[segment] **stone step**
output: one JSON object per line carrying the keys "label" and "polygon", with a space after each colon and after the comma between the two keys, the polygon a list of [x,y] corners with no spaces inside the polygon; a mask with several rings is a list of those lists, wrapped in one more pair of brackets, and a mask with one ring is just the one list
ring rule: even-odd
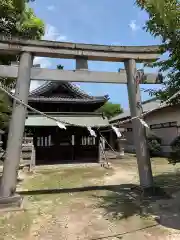
{"label": "stone step", "polygon": [[13,208],[20,208],[22,205],[23,198],[20,195],[16,194],[14,195],[6,198],[0,198],[0,209]]}
{"label": "stone step", "polygon": [[[115,152],[115,153],[112,151],[108,151],[110,150],[106,151],[105,152],[106,158],[109,159],[116,159],[118,155],[118,152]],[[103,158],[104,158],[103,154],[102,157]]]}
{"label": "stone step", "polygon": [[19,207],[15,206],[16,207],[11,206],[7,207],[7,206],[3,208],[0,208],[0,212],[2,213],[11,212],[24,212],[27,210],[25,209],[21,206],[20,207],[18,206]]}

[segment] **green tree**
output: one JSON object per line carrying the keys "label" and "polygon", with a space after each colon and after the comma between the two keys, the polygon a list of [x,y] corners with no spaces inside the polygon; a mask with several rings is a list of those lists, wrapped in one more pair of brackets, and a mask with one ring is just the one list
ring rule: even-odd
{"label": "green tree", "polygon": [[[160,90],[151,90],[149,91],[151,95],[154,95],[162,101],[166,100],[180,90],[180,5],[179,0],[136,0],[137,5],[147,12],[149,14],[149,18],[145,25],[144,29],[155,37],[159,37],[162,41],[160,48],[162,54],[166,53],[168,56],[168,58],[164,60],[158,60],[151,65],[154,67],[159,67],[161,72],[163,72],[165,75],[163,86]],[[176,103],[180,102],[180,98],[177,97],[172,99],[171,103]]]}
{"label": "green tree", "polygon": [[103,113],[108,119],[117,115],[123,112],[123,109],[122,109],[120,104],[115,104],[110,102],[106,102],[103,106],[98,109],[97,112],[102,113]]}
{"label": "green tree", "polygon": [[62,70],[64,69],[64,66],[60,64],[58,66],[57,64],[57,69]]}
{"label": "green tree", "polygon": [[[28,5],[26,0],[0,0],[0,31],[1,35],[11,38],[12,37],[18,37],[28,39],[40,39],[44,34],[44,25],[43,21],[36,16],[33,11]],[[3,97],[5,94],[0,91],[0,128],[4,128],[7,124],[9,117],[8,117],[11,110],[11,101],[7,97]],[[1,55],[0,58],[0,64],[10,65],[11,62],[18,61],[19,56]],[[8,79],[0,78],[0,82],[7,86],[13,86],[14,80],[12,79]]]}
{"label": "green tree", "polygon": [[[42,20],[35,16],[35,15],[32,8],[28,7],[28,6],[25,0],[0,0],[0,32],[1,34],[10,38],[13,37],[18,37],[28,39],[40,39],[44,34],[44,24]],[[5,64],[9,64],[13,61],[17,61],[18,57],[10,56],[1,56],[0,59],[1,63]]]}
{"label": "green tree", "polygon": [[0,92],[0,129],[5,129],[7,126],[9,121],[9,117],[11,112],[11,102],[8,96],[7,95],[7,94]]}

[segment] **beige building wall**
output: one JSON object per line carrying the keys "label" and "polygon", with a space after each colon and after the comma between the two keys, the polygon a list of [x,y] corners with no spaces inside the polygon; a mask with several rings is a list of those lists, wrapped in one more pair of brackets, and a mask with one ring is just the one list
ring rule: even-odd
{"label": "beige building wall", "polygon": [[[180,135],[180,107],[176,106],[171,106],[173,107],[168,107],[161,109],[160,109],[149,114],[144,118],[145,122],[151,127],[150,131],[162,139],[162,148],[163,152],[169,152],[171,148],[170,147],[171,142],[179,135]],[[125,138],[127,139],[127,143],[125,147],[125,150],[130,151],[134,151],[133,136],[132,128],[132,124],[128,123],[121,126],[122,127],[126,129],[126,131],[124,134]],[[168,125],[171,123],[171,126]]]}

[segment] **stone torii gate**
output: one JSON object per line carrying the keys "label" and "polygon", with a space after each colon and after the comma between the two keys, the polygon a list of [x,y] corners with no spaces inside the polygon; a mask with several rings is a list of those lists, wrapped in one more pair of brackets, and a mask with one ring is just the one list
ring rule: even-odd
{"label": "stone torii gate", "polygon": [[[159,57],[159,46],[116,46],[98,45],[74,43],[30,40],[14,39],[10,39],[0,36],[0,54],[11,54],[20,56],[19,66],[8,66],[0,65],[0,77],[6,77],[17,78],[15,96],[27,104],[31,80],[41,80],[58,81],[104,83],[116,83],[127,84],[131,117],[139,116],[142,112],[139,86],[136,80],[138,72],[140,83],[158,83],[158,75],[154,74],[144,74],[143,71],[136,71],[136,62],[151,62]],[[26,116],[26,108],[22,105],[14,102],[8,137],[7,151],[1,183],[0,190],[0,199],[8,199],[15,195],[16,186],[17,170],[19,165],[22,141]],[[148,153],[145,130],[139,119],[132,119],[133,126],[134,142],[136,149],[138,167],[141,187],[145,189],[153,187],[153,181],[149,153]],[[53,70],[37,68],[33,68],[33,59],[35,56],[68,59],[76,59],[76,70],[69,71],[59,70]],[[95,61],[124,62],[126,70],[118,72],[102,72],[88,71],[88,60]]]}

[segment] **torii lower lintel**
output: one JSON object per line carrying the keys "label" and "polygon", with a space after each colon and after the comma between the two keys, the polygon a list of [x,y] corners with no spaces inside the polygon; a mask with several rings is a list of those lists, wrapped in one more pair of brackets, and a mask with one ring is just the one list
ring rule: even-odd
{"label": "torii lower lintel", "polygon": [[[127,84],[127,76],[125,71],[117,72],[109,72],[91,71],[79,69],[77,70],[64,70],[52,69],[38,68],[34,67],[32,68],[31,69],[31,80],[41,81],[48,80],[46,81],[68,82],[81,82],[102,83],[123,84]],[[142,71],[140,71],[140,83],[143,84],[157,84],[161,83],[161,79],[160,76],[156,73],[142,73]],[[0,65],[0,73],[1,77],[17,78],[18,76],[18,66],[12,66]],[[83,67],[87,67],[86,63]]]}

